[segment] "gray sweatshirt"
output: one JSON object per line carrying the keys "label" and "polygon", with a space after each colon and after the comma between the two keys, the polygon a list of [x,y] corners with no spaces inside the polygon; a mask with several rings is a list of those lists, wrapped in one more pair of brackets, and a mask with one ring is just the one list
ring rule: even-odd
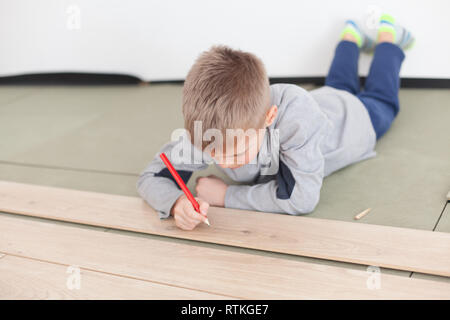
{"label": "gray sweatshirt", "polygon": [[[287,84],[273,84],[271,88],[272,105],[278,105],[278,113],[274,122],[266,130],[262,146],[254,163],[247,164],[237,169],[226,169],[217,167],[235,181],[242,182],[247,185],[228,185],[225,200],[225,207],[232,208],[291,214],[295,215],[313,212],[319,200],[323,178],[333,172],[353,163],[375,156],[376,136],[367,110],[357,97],[345,91],[325,86],[309,92],[295,85]],[[160,218],[166,218],[170,213],[170,209],[178,197],[183,194],[160,159],[159,152],[142,173],[137,183],[138,192],[147,203],[160,212]],[[194,164],[176,163],[170,157],[171,152],[181,141],[175,141],[165,145],[160,152],[165,152],[186,183],[193,171],[205,169],[213,160],[203,153],[203,162]],[[200,152],[193,147],[193,153]]]}

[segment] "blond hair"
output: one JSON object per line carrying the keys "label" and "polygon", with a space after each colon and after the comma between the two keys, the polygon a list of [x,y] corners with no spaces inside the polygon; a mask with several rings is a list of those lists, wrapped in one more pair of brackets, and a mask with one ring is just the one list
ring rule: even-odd
{"label": "blond hair", "polygon": [[225,129],[259,129],[264,126],[265,114],[270,107],[270,93],[269,82],[264,65],[260,59],[251,53],[235,50],[225,46],[213,46],[211,49],[202,53],[191,68],[184,83],[182,104],[185,123],[185,128],[190,132],[192,140],[194,129],[194,121],[202,121],[202,130],[217,129],[225,133]]}

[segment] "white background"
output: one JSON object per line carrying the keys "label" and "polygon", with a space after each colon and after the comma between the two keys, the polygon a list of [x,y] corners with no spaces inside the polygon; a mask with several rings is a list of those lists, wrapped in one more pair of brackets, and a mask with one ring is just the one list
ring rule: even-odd
{"label": "white background", "polygon": [[[262,58],[271,77],[294,77],[325,76],[344,20],[348,18],[358,18],[370,26],[371,12],[382,11],[388,12],[413,31],[417,39],[416,45],[407,55],[402,71],[402,77],[439,78],[450,78],[450,40],[448,34],[450,30],[450,0],[444,0],[338,0],[271,0],[160,0],[73,0],[0,0],[0,76],[47,72],[89,72],[122,73],[136,76],[144,80],[182,80],[199,53],[214,44],[223,44],[253,52]],[[363,54],[360,60],[360,75],[366,75],[371,57]]]}

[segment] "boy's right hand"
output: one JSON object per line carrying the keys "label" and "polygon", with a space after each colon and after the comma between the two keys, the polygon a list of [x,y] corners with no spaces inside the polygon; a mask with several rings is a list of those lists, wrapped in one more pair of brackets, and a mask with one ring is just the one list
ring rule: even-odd
{"label": "boy's right hand", "polygon": [[191,203],[185,195],[181,195],[176,201],[172,207],[170,214],[174,217],[176,225],[181,229],[186,230],[192,230],[200,223],[204,222],[207,217],[207,213],[209,206],[209,204],[203,200],[195,197],[200,206],[200,214],[196,211]]}

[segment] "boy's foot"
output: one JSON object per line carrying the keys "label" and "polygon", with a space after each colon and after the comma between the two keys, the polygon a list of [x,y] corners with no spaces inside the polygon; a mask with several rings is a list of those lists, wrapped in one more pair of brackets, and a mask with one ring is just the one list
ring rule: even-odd
{"label": "boy's foot", "polygon": [[372,50],[375,46],[374,41],[365,34],[354,20],[347,20],[344,28],[341,34],[341,40],[345,40],[355,42],[360,49],[364,51]]}
{"label": "boy's foot", "polygon": [[408,30],[401,26],[396,24],[394,18],[387,14],[383,14],[380,18],[380,24],[378,30],[377,43],[386,42],[390,42],[395,44],[401,48],[401,49],[406,50],[412,47],[414,43],[415,39],[412,34]]}

